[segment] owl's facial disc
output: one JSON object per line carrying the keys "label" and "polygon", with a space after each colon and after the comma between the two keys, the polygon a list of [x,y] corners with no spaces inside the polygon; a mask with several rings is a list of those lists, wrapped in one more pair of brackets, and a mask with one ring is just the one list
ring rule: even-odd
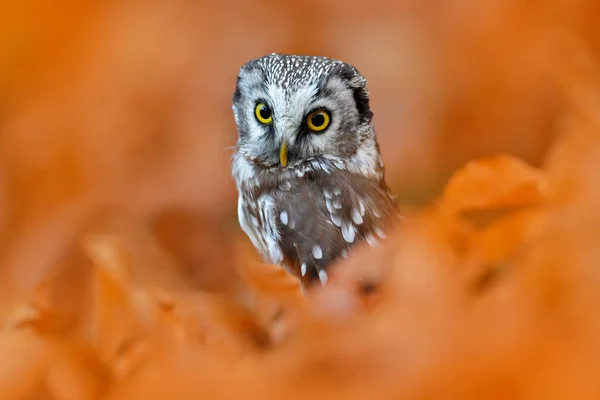
{"label": "owl's facial disc", "polygon": [[253,163],[266,168],[292,168],[298,163],[314,157],[328,156],[346,159],[353,156],[364,141],[364,137],[372,131],[371,116],[364,78],[351,66],[335,60],[318,57],[285,56],[273,54],[250,62],[241,69],[234,96],[233,109],[238,132],[238,151]]}

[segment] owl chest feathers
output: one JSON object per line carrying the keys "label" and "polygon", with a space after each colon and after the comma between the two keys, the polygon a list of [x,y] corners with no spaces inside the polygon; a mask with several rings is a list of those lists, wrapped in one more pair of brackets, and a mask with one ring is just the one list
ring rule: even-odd
{"label": "owl chest feathers", "polygon": [[352,246],[366,240],[372,247],[386,237],[386,232],[398,216],[397,206],[384,181],[369,178],[334,168],[312,168],[304,166],[286,173],[276,173],[272,171],[255,171],[242,181],[238,180],[238,216],[241,227],[267,262],[280,265],[298,276],[306,283],[319,279],[324,284],[327,280],[327,269],[336,260],[347,255]]}

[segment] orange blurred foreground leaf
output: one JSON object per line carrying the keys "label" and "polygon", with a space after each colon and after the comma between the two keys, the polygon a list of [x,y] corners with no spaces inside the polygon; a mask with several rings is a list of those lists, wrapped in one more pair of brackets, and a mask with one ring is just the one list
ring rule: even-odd
{"label": "orange blurred foreground leaf", "polygon": [[15,399],[28,398],[37,388],[41,383],[48,363],[50,359],[51,350],[47,342],[41,338],[31,328],[4,328],[0,334],[0,372],[0,399]]}
{"label": "orange blurred foreground leaf", "polygon": [[249,286],[259,294],[259,296],[276,301],[284,306],[288,306],[297,307],[305,303],[306,298],[302,291],[300,283],[297,277],[293,276],[280,266],[256,262],[248,262],[239,267],[238,270]]}
{"label": "orange blurred foreground leaf", "polygon": [[543,172],[534,168],[514,157],[502,154],[470,161],[452,175],[444,190],[442,200],[442,206],[445,211],[452,213],[468,211],[524,206],[538,203],[544,196],[545,180]]}
{"label": "orange blurred foreground leaf", "polygon": [[133,297],[127,263],[119,246],[119,241],[118,237],[107,235],[95,235],[85,238],[82,245],[85,251],[92,261],[95,267],[94,281],[95,281],[92,320],[94,341],[98,344],[100,353],[106,362],[113,359],[123,344],[131,340],[136,334],[136,318],[134,311]]}

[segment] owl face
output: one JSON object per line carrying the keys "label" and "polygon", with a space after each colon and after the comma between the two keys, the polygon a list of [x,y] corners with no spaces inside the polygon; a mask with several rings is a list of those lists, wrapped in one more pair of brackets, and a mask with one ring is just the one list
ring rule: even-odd
{"label": "owl face", "polygon": [[305,160],[320,156],[338,159],[350,159],[358,154],[363,144],[368,145],[368,138],[373,135],[372,120],[365,80],[353,66],[333,59],[318,57],[271,54],[251,61],[242,67],[238,76],[233,102],[233,112],[238,131],[238,145],[237,152],[254,165],[266,168],[278,169],[293,168]]}

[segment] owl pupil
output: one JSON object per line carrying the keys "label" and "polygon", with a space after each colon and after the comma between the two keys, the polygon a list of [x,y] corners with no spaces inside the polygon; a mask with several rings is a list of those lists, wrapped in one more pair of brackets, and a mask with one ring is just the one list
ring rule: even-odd
{"label": "owl pupil", "polygon": [[311,117],[311,121],[312,123],[315,127],[319,127],[322,126],[325,122],[325,117],[320,113],[316,114],[315,114]]}
{"label": "owl pupil", "polygon": [[266,105],[262,105],[260,108],[259,113],[261,117],[262,118],[266,120],[270,118],[271,114],[270,110],[269,109]]}

